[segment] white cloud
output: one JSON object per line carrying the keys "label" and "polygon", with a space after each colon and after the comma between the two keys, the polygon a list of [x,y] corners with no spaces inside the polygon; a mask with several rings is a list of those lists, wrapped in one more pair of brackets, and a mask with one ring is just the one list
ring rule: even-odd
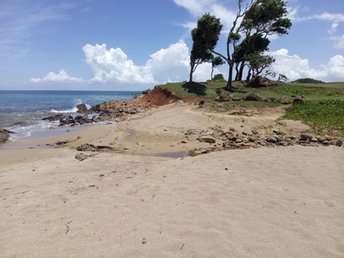
{"label": "white cloud", "polygon": [[327,81],[344,81],[344,56],[338,55],[331,58],[326,65],[322,65],[318,68],[312,68],[308,59],[299,57],[298,55],[290,55],[288,49],[281,49],[270,53],[276,60],[272,66],[273,70],[274,70],[287,76],[290,80],[294,80],[307,77]]}
{"label": "white cloud", "polygon": [[198,16],[201,15],[206,12],[213,3],[217,1],[215,0],[174,0],[175,4],[184,8],[190,13],[194,16]]}
{"label": "white cloud", "polygon": [[102,82],[115,81],[119,82],[128,83],[153,83],[154,79],[146,68],[135,65],[133,61],[129,59],[127,55],[119,48],[113,48],[107,49],[106,44],[98,44],[94,45],[87,44],[83,48],[85,55],[87,64],[91,65],[94,72],[94,77],[91,81]]}
{"label": "white cloud", "polygon": [[331,27],[328,31],[329,34],[332,34],[336,32],[339,24],[337,23],[332,23]]}
{"label": "white cloud", "polygon": [[338,49],[343,49],[344,51],[344,34],[340,36],[334,36],[330,37],[330,40],[334,42],[334,45],[333,46]]}
{"label": "white cloud", "polygon": [[160,82],[169,81],[169,82],[176,81],[185,81],[189,66],[189,49],[184,41],[179,41],[165,49],[161,49],[151,55],[149,60],[146,62],[145,67],[152,74],[156,81]]}
{"label": "white cloud", "polygon": [[328,33],[331,34],[335,33],[337,31],[338,27],[341,23],[344,23],[344,14],[342,13],[333,13],[325,12],[323,13],[314,15],[303,17],[296,18],[296,21],[305,21],[314,20],[323,21],[327,21],[332,23],[330,28],[328,29]]}
{"label": "white cloud", "polygon": [[[106,44],[99,45],[99,44],[94,45],[86,44],[83,48],[86,58],[86,63],[90,65],[94,72],[94,76],[90,81],[97,82],[112,82],[110,81],[124,83],[148,84],[181,81],[188,79],[189,67],[189,49],[184,41],[180,41],[173,44],[166,48],[163,48],[152,54],[145,65],[140,66],[135,64],[133,60],[129,59],[122,49],[118,48],[107,48]],[[210,64],[201,64],[195,73],[195,80],[207,80],[210,76]]]}
{"label": "white cloud", "polygon": [[80,78],[74,77],[69,76],[67,72],[63,70],[58,70],[60,71],[56,73],[52,72],[47,73],[47,75],[41,78],[31,78],[31,82],[36,83],[48,83],[52,82],[59,83],[81,82],[83,82],[84,81]]}
{"label": "white cloud", "polygon": [[[236,13],[231,10],[227,8],[218,0],[174,0],[175,4],[187,10],[193,17],[198,19],[200,16],[207,12],[209,12],[219,18],[224,27],[224,31],[229,31],[230,27],[231,27],[236,16]],[[196,21],[189,22],[183,24],[182,26],[191,30],[196,27]]]}
{"label": "white cloud", "polygon": [[333,22],[338,23],[344,22],[344,14],[342,13],[333,13],[325,12],[323,13],[306,17],[300,18],[302,20],[320,20]]}

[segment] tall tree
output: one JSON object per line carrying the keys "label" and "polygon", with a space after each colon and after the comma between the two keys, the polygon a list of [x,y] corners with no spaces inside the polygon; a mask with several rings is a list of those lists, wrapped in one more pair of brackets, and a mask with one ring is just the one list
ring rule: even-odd
{"label": "tall tree", "polygon": [[219,19],[207,13],[202,16],[198,21],[197,28],[193,29],[192,32],[193,45],[190,57],[190,67],[189,82],[191,83],[193,80],[193,74],[197,68],[199,64],[213,60],[213,56],[210,51],[214,48],[219,38],[219,36],[222,26]]}
{"label": "tall tree", "polygon": [[[220,31],[215,31],[211,32],[209,29],[211,24],[206,23],[204,26],[207,30],[209,38],[205,37],[204,48],[211,44],[212,48],[208,48],[209,51],[223,58],[227,63],[229,68],[228,73],[228,78],[226,88],[228,90],[232,90],[233,70],[235,66],[237,72],[242,73],[244,66],[247,61],[249,55],[254,53],[259,54],[268,49],[269,42],[267,37],[271,35],[276,35],[287,34],[288,30],[291,26],[291,21],[285,16],[288,14],[285,0],[238,0],[238,12],[228,33],[226,45],[226,53],[224,54],[220,53],[214,49],[219,37]],[[257,48],[256,43],[262,43],[261,47]],[[241,45],[241,53],[237,48]]]}
{"label": "tall tree", "polygon": [[211,81],[213,78],[214,69],[217,65],[218,66],[225,64],[224,60],[219,56],[214,57],[214,55],[211,61],[212,68],[211,71]]}

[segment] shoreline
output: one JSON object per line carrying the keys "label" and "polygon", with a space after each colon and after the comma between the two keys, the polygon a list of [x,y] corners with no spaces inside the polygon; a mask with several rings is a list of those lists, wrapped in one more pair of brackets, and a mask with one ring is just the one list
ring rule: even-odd
{"label": "shoreline", "polygon": [[[2,257],[50,257],[57,256],[80,257],[84,256],[159,257],[222,257],[226,256],[241,257],[253,256],[270,257],[304,256],[315,257],[339,257],[344,255],[344,246],[341,240],[344,233],[343,211],[344,177],[344,147],[280,146],[216,151],[198,156],[180,156],[168,157],[154,154],[184,154],[191,149],[206,149],[222,143],[222,133],[217,137],[216,133],[221,131],[241,133],[255,130],[268,135],[275,130],[293,134],[303,131],[307,131],[308,127],[298,122],[277,120],[283,110],[267,110],[257,113],[251,109],[252,116],[216,113],[188,104],[177,102],[128,117],[128,119],[111,124],[93,126],[77,131],[33,142],[44,145],[64,142],[59,148],[0,150],[0,199],[3,208],[0,218]],[[203,142],[197,139],[204,134],[214,133],[215,143]],[[78,151],[79,146],[84,146],[84,151]]]}

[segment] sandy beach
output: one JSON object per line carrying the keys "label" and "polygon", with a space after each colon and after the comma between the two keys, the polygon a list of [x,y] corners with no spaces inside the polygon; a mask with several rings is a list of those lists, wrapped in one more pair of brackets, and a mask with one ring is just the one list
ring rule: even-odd
{"label": "sandy beach", "polygon": [[[193,148],[209,148],[209,142],[199,142],[188,130],[196,132],[215,127],[242,132],[256,130],[263,134],[276,130],[291,134],[305,131],[309,128],[299,122],[277,120],[284,110],[250,110],[250,115],[232,115],[225,113],[213,113],[197,107],[178,102],[132,116],[121,122],[95,126],[53,137],[24,141],[9,142],[0,147],[0,199],[1,203],[0,228],[0,257],[344,257],[344,148],[335,146],[319,147],[291,146],[270,148],[266,147],[217,151],[194,157],[185,155]],[[96,146],[108,146],[111,150],[77,152],[76,147],[91,143]],[[74,157],[82,152],[87,157],[82,162]],[[56,149],[56,142],[65,142]],[[212,148],[220,147],[216,141]]]}

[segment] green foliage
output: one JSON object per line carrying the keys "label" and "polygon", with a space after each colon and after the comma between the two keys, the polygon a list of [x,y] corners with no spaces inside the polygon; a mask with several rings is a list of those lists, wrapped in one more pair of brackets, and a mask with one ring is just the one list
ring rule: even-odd
{"label": "green foliage", "polygon": [[239,33],[234,32],[230,32],[228,35],[229,42],[236,41],[240,40],[241,37]]}
{"label": "green foliage", "polygon": [[212,66],[213,67],[219,66],[225,64],[224,60],[220,57],[218,55],[217,57],[213,57],[212,62],[211,60]]}
{"label": "green foliage", "polygon": [[214,49],[215,46],[219,38],[221,30],[222,30],[222,24],[220,23],[220,19],[213,16],[208,13],[206,13],[198,20],[197,24],[197,28],[195,28],[192,32],[192,38],[196,49],[198,49],[204,52]]}
{"label": "green foliage", "polygon": [[280,34],[287,34],[292,25],[291,20],[287,18],[288,11],[286,1],[282,0],[256,0],[247,12],[244,17],[242,24],[242,30],[246,32],[250,32],[261,33],[267,35]]}
{"label": "green foliage", "polygon": [[303,103],[305,104],[294,105],[287,110],[287,112],[283,118],[286,119],[300,120],[311,126],[320,133],[324,132],[334,134],[338,134],[344,136],[344,121],[343,117],[344,111],[344,100],[331,100],[333,101],[311,102],[310,101]]}
{"label": "green foliage", "polygon": [[325,82],[318,80],[317,80],[310,78],[303,78],[293,81],[293,83],[307,83],[318,84],[322,84]]}
{"label": "green foliage", "polygon": [[254,53],[248,56],[248,58],[249,64],[253,72],[253,77],[259,75],[264,69],[268,67],[275,61],[273,57],[268,55],[264,55],[259,53]]}
{"label": "green foliage", "polygon": [[255,34],[251,36],[247,36],[235,49],[233,54],[233,58],[235,62],[245,61],[248,59],[249,55],[251,55],[255,53],[260,53],[264,51],[268,50],[268,46],[270,43],[269,39],[263,38],[261,34]]}
{"label": "green foliage", "polygon": [[217,81],[219,80],[224,81],[224,78],[222,74],[218,74],[214,75],[214,76],[212,80]]}
{"label": "green foliage", "polygon": [[219,19],[207,13],[202,16],[198,21],[197,28],[192,30],[192,34],[193,44],[190,57],[190,75],[189,82],[192,82],[192,76],[198,65],[202,63],[212,61],[214,58],[210,51],[214,48],[219,38],[220,33],[222,26]]}

